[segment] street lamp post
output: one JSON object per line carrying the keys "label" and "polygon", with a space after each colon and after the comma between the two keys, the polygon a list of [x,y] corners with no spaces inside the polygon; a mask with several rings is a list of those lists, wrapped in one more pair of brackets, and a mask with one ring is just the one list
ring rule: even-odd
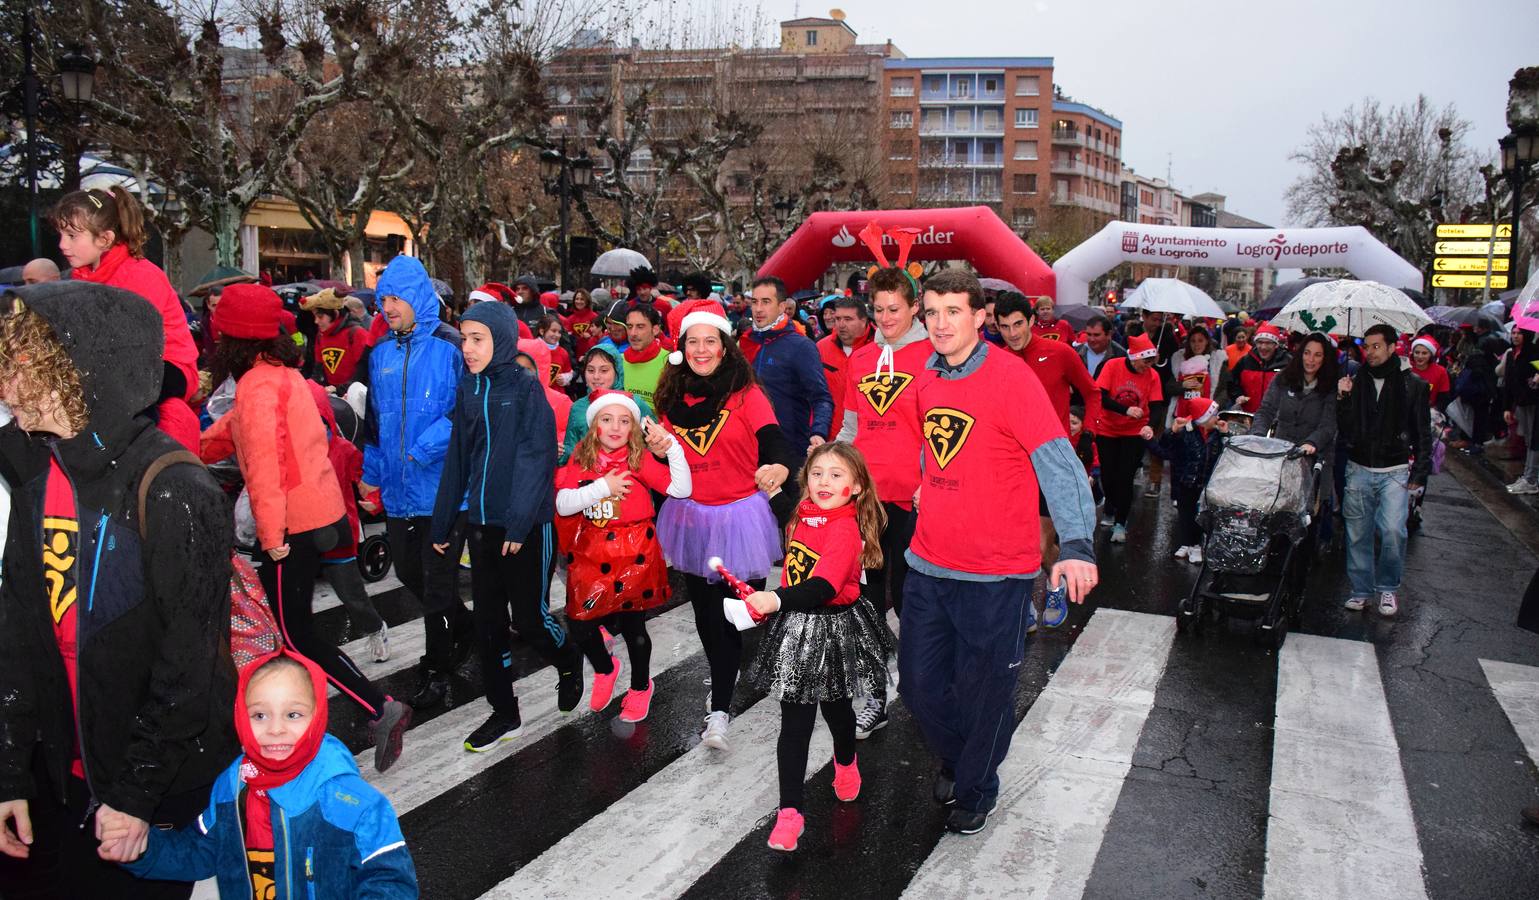
{"label": "street lamp post", "polygon": [[593,174],[593,162],[584,149],[576,158],[568,158],[566,140],[563,136],[559,150],[546,149],[540,153],[540,169],[546,184],[547,193],[553,194],[559,198],[559,243],[560,287],[562,291],[570,289],[571,282],[569,269],[570,251],[568,235],[571,197],[577,192],[591,185]]}
{"label": "street lamp post", "polygon": [[[1527,273],[1521,264],[1520,227],[1521,217],[1524,210],[1523,191],[1532,168],[1539,159],[1539,128],[1525,126],[1515,129],[1500,140],[1502,172],[1511,187],[1513,198],[1512,204],[1510,241],[1512,249],[1510,268],[1514,275],[1509,285],[1517,287],[1516,280]],[[1491,240],[1495,244],[1494,232]]]}
{"label": "street lamp post", "polygon": [[38,190],[39,172],[36,143],[36,122],[38,111],[38,86],[34,62],[34,19],[30,3],[23,13],[24,18],[22,39],[23,71],[24,125],[26,132],[25,156],[28,175],[28,219],[31,256],[36,259],[40,254],[40,237],[38,215]]}

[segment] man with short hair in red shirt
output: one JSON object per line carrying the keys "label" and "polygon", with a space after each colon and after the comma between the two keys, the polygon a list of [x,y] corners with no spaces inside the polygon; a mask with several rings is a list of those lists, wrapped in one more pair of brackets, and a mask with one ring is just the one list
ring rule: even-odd
{"label": "man with short hair in red shirt", "polygon": [[1094,560],[1094,506],[1083,468],[1034,373],[1010,353],[979,340],[985,305],[977,277],[960,270],[943,270],[925,284],[924,313],[934,354],[916,381],[923,450],[916,528],[907,556],[911,570],[906,583],[900,645],[900,691],[942,767],[933,789],[936,802],[955,805],[945,827],[958,834],[980,832],[999,795],[997,769],[1007,752],[1014,726],[1013,697],[1023,657],[1031,582],[1042,573],[1037,509],[1040,490],[1060,532],[1062,550],[1051,580],[1066,584],[1070,600],[1079,604],[1099,580]]}
{"label": "man with short hair in red shirt", "polygon": [[827,437],[837,433],[844,423],[846,388],[846,371],[855,351],[872,341],[874,334],[869,312],[864,301],[853,297],[840,297],[828,303],[832,313],[832,332],[816,342],[822,364],[824,377],[828,385],[834,404],[831,432]]}

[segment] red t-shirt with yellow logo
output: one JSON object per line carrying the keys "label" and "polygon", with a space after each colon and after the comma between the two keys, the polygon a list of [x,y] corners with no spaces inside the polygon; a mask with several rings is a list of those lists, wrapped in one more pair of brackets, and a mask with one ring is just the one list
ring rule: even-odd
{"label": "red t-shirt with yellow logo", "polygon": [[703,505],[722,505],[743,499],[756,492],[755,475],[759,466],[759,447],[757,433],[764,426],[778,424],[769,401],[758,386],[750,386],[728,397],[714,420],[696,428],[686,428],[664,421],[678,437],[683,447],[692,475],[692,500]]}
{"label": "red t-shirt with yellow logo", "polygon": [[913,494],[919,484],[919,462],[922,440],[914,383],[935,351],[928,340],[921,340],[894,351],[892,372],[883,367],[879,375],[875,370],[883,348],[873,341],[855,350],[847,368],[844,408],[857,414],[857,430],[853,444],[864,456],[880,500],[894,503],[905,509],[911,508]]}
{"label": "red t-shirt with yellow logo", "polygon": [[[56,461],[51,461],[44,494],[43,544],[42,557],[45,586],[56,642],[66,670],[71,701],[78,708],[78,594],[77,571],[79,543],[79,527],[73,486]],[[71,770],[76,777],[84,778],[77,733]]]}
{"label": "red t-shirt with yellow logo", "polygon": [[923,431],[923,467],[916,529],[911,548],[915,555],[934,566],[979,575],[1027,575],[1040,569],[1039,496],[1037,480],[1029,455],[1044,443],[1066,435],[1036,375],[1021,360],[998,346],[988,346],[976,372],[950,380],[927,368],[918,381],[918,409]]}
{"label": "red t-shirt with yellow logo", "polygon": [[798,509],[796,522],[786,553],[780,587],[794,587],[813,577],[823,578],[834,590],[836,596],[825,605],[846,606],[854,603],[860,598],[863,570],[860,557],[864,546],[853,502],[830,512],[808,507],[812,505],[804,502]]}

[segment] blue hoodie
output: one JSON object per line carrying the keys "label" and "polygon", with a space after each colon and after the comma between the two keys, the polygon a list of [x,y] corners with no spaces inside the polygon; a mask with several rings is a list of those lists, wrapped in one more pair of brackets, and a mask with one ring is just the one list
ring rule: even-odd
{"label": "blue hoodie", "polygon": [[376,289],[376,297],[397,296],[407,301],[415,312],[415,325],[409,333],[390,332],[378,340],[369,356],[368,430],[364,445],[363,482],[380,487],[387,516],[395,518],[424,517],[432,513],[450,433],[456,387],[464,370],[457,330],[439,321],[439,299],[421,262],[404,254],[393,259],[380,276]]}
{"label": "blue hoodie", "polygon": [[[386,900],[418,897],[417,875],[390,802],[361,776],[351,753],[337,737],[327,734],[315,758],[294,779],[270,790],[277,900],[345,900],[364,896]],[[141,878],[191,881],[216,877],[221,897],[250,897],[252,889],[244,844],[243,817],[238,801],[243,785],[240,778],[241,756],[222,773],[212,788],[209,806],[193,824],[172,832],[151,828],[146,854],[127,867]]]}
{"label": "blue hoodie", "polygon": [[480,303],[468,309],[462,321],[483,323],[492,334],[492,359],[481,373],[462,375],[453,414],[453,426],[433,514],[432,532],[434,544],[446,542],[462,500],[466,500],[471,523],[504,528],[507,542],[525,543],[534,528],[552,522],[554,514],[554,479],[557,454],[554,413],[534,377],[516,363],[518,334],[516,313],[504,304]]}
{"label": "blue hoodie", "polygon": [[753,368],[770,402],[796,462],[792,470],[794,476],[807,454],[809,441],[814,434],[824,436],[831,433],[834,405],[816,344],[796,331],[793,323],[786,321],[782,327],[767,331],[750,331],[745,338],[760,345],[752,361]]}

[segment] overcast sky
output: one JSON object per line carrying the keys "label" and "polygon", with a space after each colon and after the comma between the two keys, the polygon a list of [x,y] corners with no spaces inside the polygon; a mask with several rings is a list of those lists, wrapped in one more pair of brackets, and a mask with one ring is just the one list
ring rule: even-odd
{"label": "overcast sky", "polygon": [[[1534,0],[1275,0],[1263,3],[1252,0],[1079,0],[837,0],[863,44],[891,39],[908,56],[1052,56],[1056,82],[1075,99],[1093,104],[1124,121],[1124,161],[1142,173],[1164,177],[1168,162],[1175,186],[1189,194],[1213,191],[1227,195],[1230,211],[1271,224],[1286,224],[1283,193],[1298,172],[1288,158],[1311,124],[1369,95],[1386,104],[1407,103],[1423,92],[1436,104],[1453,103],[1472,126],[1472,142],[1495,155],[1497,139],[1505,134],[1506,84],[1517,67],[1539,64],[1539,3]],[[764,13],[772,19],[828,15],[827,0],[765,0]]]}

